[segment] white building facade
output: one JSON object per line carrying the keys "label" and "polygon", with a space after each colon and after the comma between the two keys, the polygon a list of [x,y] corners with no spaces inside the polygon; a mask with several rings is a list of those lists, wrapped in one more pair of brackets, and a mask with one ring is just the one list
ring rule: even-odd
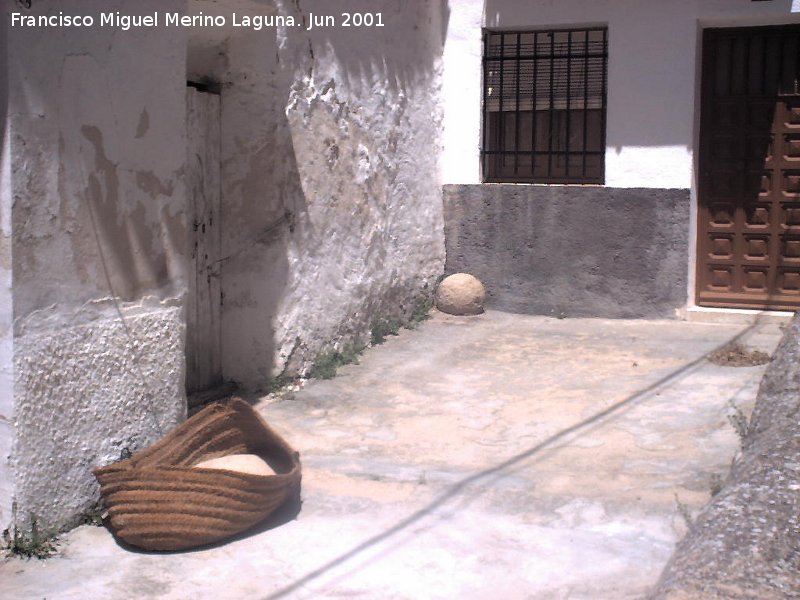
{"label": "white building facade", "polygon": [[[470,270],[487,279],[497,304],[530,312],[617,316],[669,316],[695,306],[793,310],[800,299],[800,276],[794,256],[793,125],[779,127],[780,110],[792,110],[797,70],[796,47],[800,3],[789,0],[561,1],[517,2],[509,0],[452,1],[443,82],[444,116],[442,171],[444,180],[449,271]],[[600,178],[581,182],[582,102],[601,111],[602,124],[588,130],[604,138],[586,149],[602,151]],[[518,165],[504,175],[493,176],[486,151],[499,148],[491,120],[499,115],[505,120],[502,151],[518,151],[504,157]],[[607,64],[603,75],[583,54],[584,30],[604,31]],[[564,160],[570,151],[576,167],[571,174],[524,171],[533,156]],[[535,114],[540,133],[530,139],[532,72],[538,67]],[[588,67],[589,98],[581,97],[584,58]],[[758,126],[746,113],[761,108],[764,121]],[[570,119],[565,119],[566,89],[571,82]],[[503,72],[503,108],[498,109],[499,73]],[[548,78],[551,65],[556,79],[551,98]],[[715,124],[714,117],[727,112],[728,122]],[[768,138],[781,141],[781,147],[763,145]],[[486,49],[478,31],[491,35]],[[573,122],[573,133],[564,133],[565,122]],[[571,134],[572,148],[564,143]]]}

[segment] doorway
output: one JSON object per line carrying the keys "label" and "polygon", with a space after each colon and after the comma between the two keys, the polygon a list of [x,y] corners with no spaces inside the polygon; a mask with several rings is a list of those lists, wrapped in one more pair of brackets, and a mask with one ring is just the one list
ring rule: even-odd
{"label": "doorway", "polygon": [[187,394],[196,394],[220,386],[223,382],[221,348],[221,296],[220,273],[221,227],[220,210],[221,206],[220,147],[220,94],[209,86],[190,82],[187,86],[186,106],[187,144],[187,219],[189,226],[189,244],[191,252],[187,306],[186,359],[187,364],[186,385]]}
{"label": "doorway", "polygon": [[698,206],[697,303],[702,306],[762,309],[793,310],[800,308],[800,62],[800,25],[769,27],[709,29],[704,31],[702,76]]}

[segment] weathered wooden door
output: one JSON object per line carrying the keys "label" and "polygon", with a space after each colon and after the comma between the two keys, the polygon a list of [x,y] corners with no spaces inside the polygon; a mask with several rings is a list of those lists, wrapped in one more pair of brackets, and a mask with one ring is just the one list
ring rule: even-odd
{"label": "weathered wooden door", "polygon": [[800,86],[800,26],[708,29],[704,33],[703,56],[698,229],[697,303],[704,306],[750,308],[797,309],[800,305]]}
{"label": "weathered wooden door", "polygon": [[193,272],[189,275],[189,295],[187,303],[187,329],[186,348],[187,368],[186,385],[188,394],[208,389],[222,383],[220,314],[221,308],[221,293],[219,271],[219,256],[221,244],[220,227],[220,95],[190,87],[187,91],[187,200]]}

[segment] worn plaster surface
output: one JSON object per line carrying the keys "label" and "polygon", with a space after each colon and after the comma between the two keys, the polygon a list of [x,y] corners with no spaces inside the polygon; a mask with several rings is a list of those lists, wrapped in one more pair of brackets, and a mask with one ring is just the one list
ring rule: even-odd
{"label": "worn plaster surface", "polygon": [[710,499],[713,486],[727,471],[740,442],[728,419],[733,404],[748,413],[764,367],[724,368],[705,361],[705,354],[737,336],[748,346],[771,352],[781,335],[778,325],[703,324],[674,321],[618,321],[520,316],[491,311],[476,317],[450,317],[439,314],[416,331],[405,331],[364,355],[360,364],[343,368],[334,380],[311,382],[303,391],[257,401],[264,416],[300,450],[304,466],[302,510],[296,519],[215,548],[186,553],[155,555],[121,549],[104,528],[81,527],[64,537],[62,555],[45,562],[10,560],[0,566],[0,595],[7,598],[85,599],[170,598],[509,598],[617,600],[642,597],[653,584],[686,528],[685,516],[693,515]]}
{"label": "worn plaster surface", "polygon": [[[320,352],[367,339],[374,317],[408,316],[418,294],[429,293],[445,262],[438,157],[440,59],[445,15],[438,2],[382,2],[383,28],[267,27],[259,31],[218,27],[60,28],[3,27],[2,84],[14,90],[4,115],[0,217],[0,392],[0,477],[0,526],[10,524],[10,500],[15,496],[22,510],[61,527],[75,521],[74,509],[93,500],[90,468],[106,458],[108,446],[128,436],[145,441],[154,433],[135,405],[139,383],[126,361],[134,351],[152,366],[150,386],[165,385],[154,398],[159,415],[177,420],[184,409],[182,315],[177,308],[186,303],[187,275],[193,271],[186,189],[186,81],[214,81],[221,94],[221,209],[215,218],[225,244],[210,276],[221,279],[223,377],[255,388],[277,374],[305,372]],[[40,0],[26,10],[29,15],[173,12],[223,14],[292,16],[298,22],[331,12],[330,3],[236,0],[227,2]],[[127,307],[148,304],[147,326],[130,326],[133,349],[118,328],[115,301]],[[44,429],[55,424],[70,447],[38,443]],[[119,361],[118,374],[104,379],[96,373],[113,359]],[[350,12],[375,12],[374,2],[350,2]],[[69,382],[61,364],[42,356],[51,351],[68,363]],[[95,427],[82,427],[84,414],[94,415]],[[8,2],[2,16],[20,7]]]}
{"label": "worn plaster surface", "polygon": [[[125,301],[136,301],[146,294],[161,295],[179,294],[185,273],[186,239],[182,217],[185,201],[182,170],[185,162],[185,33],[145,27],[121,35],[113,28],[62,28],[8,27],[10,96],[8,124],[11,138],[11,156],[14,293],[14,319],[22,319],[35,311],[56,304],[68,310],[89,301],[114,295]],[[95,9],[120,10],[131,5],[118,0],[108,3],[54,2],[46,0],[32,5],[32,15],[90,13]],[[176,0],[166,3],[147,0],[133,8],[138,13],[181,6]]]}
{"label": "worn plaster surface", "polygon": [[[13,413],[13,319],[12,296],[11,241],[11,208],[12,202],[11,183],[10,135],[6,122],[8,95],[7,38],[3,37],[0,41],[0,293],[0,524],[10,512],[13,493],[13,486],[8,458],[10,454],[13,435],[12,417]],[[5,12],[0,9],[0,28],[5,28]]]}
{"label": "worn plaster surface", "polygon": [[[2,6],[3,47],[4,117],[0,205],[0,437],[0,528],[12,524],[11,499],[17,501],[19,525],[24,528],[33,514],[43,527],[72,525],[97,496],[90,468],[118,457],[121,447],[146,443],[158,436],[159,427],[173,427],[185,413],[182,297],[188,260],[183,175],[185,160],[185,32],[143,27],[123,34],[110,27],[66,28],[10,27],[8,13],[26,9],[12,2]],[[142,14],[158,10],[181,10],[183,1],[91,2],[42,0],[31,5],[30,15],[69,14],[124,10]],[[145,409],[156,413],[153,421],[142,415]]]}
{"label": "worn plaster surface", "polygon": [[[14,417],[18,436],[14,444],[11,462],[15,475],[19,525],[25,527],[32,514],[43,528],[74,526],[86,512],[93,508],[99,498],[98,486],[91,469],[117,461],[128,452],[134,452],[152,443],[186,417],[185,403],[175,401],[183,397],[184,364],[182,349],[185,332],[181,306],[165,306],[130,306],[121,313],[70,326],[40,327],[16,337],[15,382],[18,400]],[[59,321],[64,315],[56,314],[53,318]]]}

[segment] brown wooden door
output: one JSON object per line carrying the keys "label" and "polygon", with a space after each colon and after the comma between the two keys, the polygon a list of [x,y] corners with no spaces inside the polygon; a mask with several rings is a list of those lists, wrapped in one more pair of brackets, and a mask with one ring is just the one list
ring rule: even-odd
{"label": "brown wooden door", "polygon": [[800,26],[709,29],[704,32],[703,57],[698,229],[697,304],[714,307],[793,309],[800,307],[800,99],[799,78]]}

